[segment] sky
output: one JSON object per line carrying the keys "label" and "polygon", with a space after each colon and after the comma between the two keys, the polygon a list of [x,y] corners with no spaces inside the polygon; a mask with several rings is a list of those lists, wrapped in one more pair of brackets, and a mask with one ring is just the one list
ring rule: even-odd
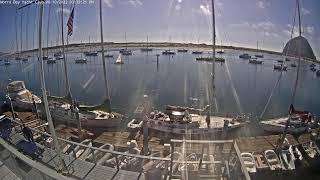
{"label": "sky", "polygon": [[[150,42],[174,42],[189,43],[211,43],[212,33],[212,24],[211,0],[103,0],[103,11],[104,37],[105,41],[125,42],[125,33],[128,42],[145,42],[148,35]],[[215,10],[217,37],[217,44],[229,45],[256,48],[257,41],[259,41],[259,48],[277,51],[282,51],[285,43],[290,39],[295,13],[296,4],[295,0],[215,0]],[[20,31],[22,26],[22,38],[23,50],[37,47],[38,5],[34,4],[21,10],[16,9],[22,5],[4,4],[0,3],[0,35],[1,39],[0,46],[0,52],[16,52],[16,30],[17,28],[19,44],[21,37]],[[70,43],[88,42],[90,37],[91,42],[98,42],[100,37],[99,18],[99,0],[81,0],[75,5],[74,32],[69,39]],[[60,30],[61,26],[60,13],[63,12],[65,37],[67,33],[66,24],[73,4],[67,2],[62,11],[58,4],[54,4],[54,0],[46,0],[52,4],[45,4],[43,31],[43,46],[61,44]],[[301,5],[301,17],[304,37],[306,37],[318,58],[320,57],[320,0],[302,0]],[[294,28],[294,36],[297,36],[297,28]]]}

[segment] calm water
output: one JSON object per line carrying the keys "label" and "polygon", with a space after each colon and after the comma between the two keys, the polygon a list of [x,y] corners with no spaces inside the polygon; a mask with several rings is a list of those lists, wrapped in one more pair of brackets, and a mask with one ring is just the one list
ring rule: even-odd
{"label": "calm water", "polygon": [[[120,66],[113,64],[118,56],[118,51],[111,51],[115,58],[106,58],[109,88],[113,108],[125,114],[130,115],[142,100],[144,94],[152,95],[154,99],[154,106],[161,109],[163,105],[187,105],[199,107],[209,103],[209,93],[212,89],[210,82],[210,75],[213,63],[200,62],[194,61],[197,56],[190,53],[178,53],[174,56],[160,55],[158,66],[156,60],[156,53],[161,54],[162,49],[157,49],[147,53],[136,50],[132,56],[123,56],[124,64]],[[247,60],[238,59],[238,55],[243,52],[230,50],[226,50],[223,56],[227,59],[225,64],[216,63],[216,97],[219,112],[250,113],[256,116],[260,116],[281,73],[272,69],[276,60],[281,58],[280,56],[264,54],[264,65],[257,65],[249,64]],[[105,93],[101,58],[101,54],[96,57],[88,57],[88,63],[84,65],[74,63],[74,59],[81,56],[80,53],[71,53],[67,55],[68,61],[68,69],[72,94],[79,101],[91,104],[97,104],[103,102]],[[10,66],[5,66],[0,61],[0,69],[1,95],[3,99],[4,88],[8,79],[25,81],[27,88],[40,96],[39,66],[37,60],[30,58],[28,64],[12,60]],[[309,63],[303,62],[301,68],[300,80],[294,106],[313,112],[320,115],[320,78],[316,77],[315,73],[309,70]],[[280,82],[274,92],[263,118],[285,115],[291,102],[291,97],[297,69],[289,66],[287,72],[283,72]],[[49,64],[44,63],[47,88],[51,95],[62,96],[66,94],[62,59],[55,64]],[[261,120],[256,117],[245,134],[260,134],[261,130],[256,127],[256,122]],[[207,52],[201,56],[208,56]]]}

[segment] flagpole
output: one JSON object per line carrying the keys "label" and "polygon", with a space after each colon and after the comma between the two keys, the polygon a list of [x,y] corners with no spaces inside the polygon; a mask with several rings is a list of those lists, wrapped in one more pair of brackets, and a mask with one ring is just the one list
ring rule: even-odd
{"label": "flagpole", "polygon": [[[64,26],[63,9],[63,3],[61,3],[61,32],[62,44],[63,56],[63,60],[65,75],[66,86],[67,96],[72,102],[72,97],[71,90],[69,82],[68,74],[67,69],[66,56],[65,52],[64,35]],[[67,43],[68,41],[68,35],[67,37]]]}
{"label": "flagpole", "polygon": [[102,56],[103,70],[104,78],[105,82],[106,94],[106,102],[108,107],[107,108],[108,111],[111,112],[111,105],[109,93],[108,88],[108,83],[106,75],[107,74],[106,70],[106,66],[104,52],[104,47],[103,30],[103,26],[102,22],[103,24],[102,15],[102,0],[100,0],[100,9],[99,7],[100,13],[100,27],[101,43]]}

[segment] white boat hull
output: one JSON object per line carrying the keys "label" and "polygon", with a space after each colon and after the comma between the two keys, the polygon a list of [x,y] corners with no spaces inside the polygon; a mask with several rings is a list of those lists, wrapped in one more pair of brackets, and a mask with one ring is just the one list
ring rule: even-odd
{"label": "white boat hull", "polygon": [[[275,119],[266,121],[262,121],[259,123],[262,129],[265,129],[263,130],[276,133],[280,133],[284,132],[286,126],[285,123],[280,124],[280,122],[284,122],[288,119],[286,118],[278,118],[280,119]],[[294,134],[302,133],[308,131],[309,127],[310,126],[295,127],[289,126],[287,130],[287,133]]]}

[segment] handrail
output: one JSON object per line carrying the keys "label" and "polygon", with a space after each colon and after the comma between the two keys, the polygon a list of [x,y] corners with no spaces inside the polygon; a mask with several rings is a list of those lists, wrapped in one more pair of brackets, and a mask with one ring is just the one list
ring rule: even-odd
{"label": "handrail", "polygon": [[[83,144],[68,140],[61,138],[58,137],[58,140],[71,144],[78,146],[79,146],[96,150],[107,153],[111,153],[117,155],[121,155],[126,156],[139,158],[144,159],[155,160],[166,161],[170,161],[170,158],[153,157],[151,156],[140,155],[125,153],[117,151],[109,150],[105,149],[101,149],[97,147],[90,146]],[[29,127],[32,131],[39,133],[43,135],[51,137],[51,135],[45,132],[43,132],[39,130]],[[12,119],[10,120],[20,125],[22,125],[22,123]],[[18,119],[17,117],[16,119]]]}
{"label": "handrail", "polygon": [[54,179],[69,180],[74,178],[72,178],[64,176],[63,175],[58,173],[52,169],[45,166],[42,163],[32,160],[26,156],[19,152],[19,151],[12,147],[6,142],[2,139],[0,137],[0,144],[18,158],[26,163],[30,166],[49,176]]}

